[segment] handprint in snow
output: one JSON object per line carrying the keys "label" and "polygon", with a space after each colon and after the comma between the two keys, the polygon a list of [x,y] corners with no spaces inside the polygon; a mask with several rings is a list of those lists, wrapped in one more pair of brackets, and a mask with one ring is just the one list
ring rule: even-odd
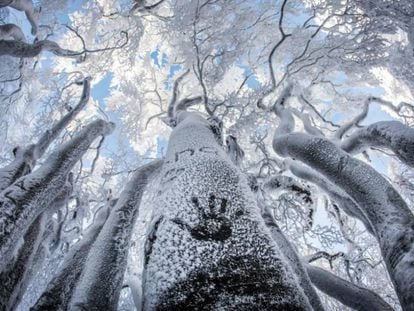
{"label": "handprint in snow", "polygon": [[[208,200],[208,206],[206,207],[201,206],[197,197],[191,197],[192,204],[196,207],[199,218],[199,222],[197,226],[192,227],[181,219],[175,218],[172,221],[188,231],[194,239],[208,241],[225,241],[231,236],[232,232],[230,219],[225,215],[227,206],[227,199],[216,199],[215,195],[211,194]],[[221,200],[220,204],[217,204],[219,200]]]}

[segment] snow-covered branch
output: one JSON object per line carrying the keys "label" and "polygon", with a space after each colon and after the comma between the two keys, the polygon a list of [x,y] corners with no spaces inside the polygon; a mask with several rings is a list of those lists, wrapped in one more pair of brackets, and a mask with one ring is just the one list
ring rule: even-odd
{"label": "snow-covered branch", "polygon": [[32,44],[20,41],[14,40],[0,40],[0,55],[8,55],[14,57],[20,57],[25,58],[34,57],[38,55],[43,51],[48,51],[58,56],[71,58],[75,58],[80,60],[80,56],[84,53],[61,48],[56,42],[48,40],[43,40],[37,41]]}
{"label": "snow-covered branch", "polygon": [[332,182],[342,188],[359,206],[373,228],[376,237],[380,245],[381,251],[402,306],[407,310],[414,309],[414,298],[412,294],[414,290],[414,217],[404,201],[398,193],[381,174],[377,173],[373,168],[359,160],[355,159],[328,140],[300,133],[291,133],[280,136],[275,136],[273,142],[274,150],[282,156],[292,157],[305,163],[322,174]]}
{"label": "snow-covered branch", "polygon": [[60,147],[48,157],[44,165],[32,173],[22,177],[13,184],[0,193],[0,254],[2,259],[0,263],[0,271],[2,271],[12,258],[18,244],[30,225],[36,218],[41,213],[48,207],[54,198],[54,195],[66,184],[66,178],[70,171],[76,163],[88,149],[94,140],[99,136],[111,133],[114,128],[114,124],[101,120],[96,120],[88,125],[83,129],[69,141]]}
{"label": "snow-covered branch", "polygon": [[339,277],[321,268],[309,264],[305,264],[306,270],[312,283],[320,290],[339,301],[344,305],[356,310],[365,311],[377,310],[378,311],[391,311],[394,309],[378,295],[371,290],[358,286]]}
{"label": "snow-covered branch", "polygon": [[3,24],[5,25],[0,25],[0,40],[11,38],[17,41],[24,41],[25,39],[25,37],[21,29],[21,28],[14,24]]}
{"label": "snow-covered branch", "polygon": [[399,160],[409,166],[414,167],[414,129],[407,126],[398,121],[380,121],[356,131],[348,138],[343,141],[341,145],[342,149],[352,154],[356,154],[365,150],[365,148],[372,147],[383,147],[392,150]]}
{"label": "snow-covered branch", "polygon": [[45,131],[36,144],[32,144],[26,147],[15,147],[14,154],[15,158],[11,163],[0,169],[0,191],[2,191],[18,179],[18,178],[27,174],[34,168],[36,161],[42,157],[49,146],[59,135],[63,130],[76,116],[85,106],[89,99],[90,87],[90,79],[86,78],[83,82],[83,91],[78,104],[66,114],[50,129]]}

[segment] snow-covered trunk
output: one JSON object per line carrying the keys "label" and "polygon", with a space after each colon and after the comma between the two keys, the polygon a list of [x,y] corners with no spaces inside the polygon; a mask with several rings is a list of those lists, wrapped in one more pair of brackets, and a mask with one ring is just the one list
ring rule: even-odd
{"label": "snow-covered trunk", "polygon": [[401,161],[407,165],[414,167],[414,129],[407,126],[398,121],[381,121],[361,129],[355,132],[348,138],[343,141],[341,147],[346,151],[353,154],[359,153],[368,147],[384,147],[392,150],[398,158]]}
{"label": "snow-covered trunk", "polygon": [[180,112],[178,117],[180,121],[171,134],[166,159],[163,166],[155,209],[158,216],[145,253],[144,291],[144,310],[180,310],[197,308],[201,310],[249,309],[312,310],[310,304],[289,264],[272,238],[262,218],[254,197],[243,174],[233,164],[217,141],[209,123],[196,113]]}
{"label": "snow-covered trunk", "polygon": [[15,310],[22,298],[27,288],[33,277],[40,267],[44,259],[50,233],[48,229],[48,224],[52,219],[52,215],[67,202],[68,198],[72,192],[73,188],[72,182],[68,181],[53,201],[46,211],[39,215],[29,228],[24,237],[22,246],[19,249],[17,257],[13,263],[12,267],[0,275],[0,284],[8,284],[7,288],[8,293],[4,292],[1,296],[4,303],[8,305],[7,310]]}
{"label": "snow-covered trunk", "polygon": [[102,228],[107,218],[109,211],[108,206],[99,211],[94,222],[82,239],[73,246],[65,256],[63,264],[48,285],[46,289],[31,309],[31,311],[41,311],[48,310],[63,311],[68,310],[68,305],[80,276],[85,266],[86,259],[91,248]]}
{"label": "snow-covered trunk", "polygon": [[383,300],[380,296],[368,289],[361,287],[342,279],[327,271],[318,267],[313,266],[307,263],[305,266],[312,283],[320,290],[339,301],[345,305],[356,310],[363,311],[392,311],[393,309],[390,305]]}
{"label": "snow-covered trunk", "polygon": [[118,302],[126,266],[132,231],[136,219],[138,215],[139,207],[144,190],[151,177],[162,165],[162,160],[156,160],[138,169],[126,186],[114,208],[111,211],[109,217],[94,244],[87,258],[83,272],[77,285],[70,303],[70,310],[117,310]]}
{"label": "snow-covered trunk", "polygon": [[31,172],[35,162],[34,151],[36,145],[32,144],[23,148],[17,146],[14,150],[14,160],[10,163],[4,167],[0,169],[0,191],[2,191],[12,184],[19,178]]}
{"label": "snow-covered trunk", "polygon": [[11,261],[15,253],[20,240],[24,235],[31,224],[52,202],[55,196],[62,188],[65,185],[68,174],[75,164],[88,149],[94,140],[99,136],[109,134],[114,128],[114,124],[101,120],[96,120],[88,125],[83,129],[69,141],[61,146],[46,159],[45,164],[35,171],[28,175],[21,177],[13,184],[0,193],[0,256],[2,260],[0,262],[0,272]]}
{"label": "snow-covered trunk", "polygon": [[276,223],[271,213],[268,209],[265,209],[262,214],[264,220],[266,224],[270,229],[272,237],[276,242],[284,254],[291,264],[292,268],[298,277],[301,285],[311,304],[314,310],[324,310],[321,302],[319,297],[311,283],[311,281],[302,263],[302,262],[294,248],[285,236]]}
{"label": "snow-covered trunk", "polygon": [[15,158],[12,162],[3,168],[0,169],[0,192],[5,189],[19,178],[31,172],[32,169],[35,165],[37,160],[41,158],[51,144],[60,134],[63,130],[76,116],[85,106],[88,101],[90,92],[90,78],[86,78],[83,82],[83,91],[79,103],[69,112],[62,117],[52,128],[45,131],[36,144],[33,144],[23,148],[17,147],[14,151]]}
{"label": "snow-covered trunk", "polygon": [[305,163],[328,178],[331,182],[342,188],[360,207],[371,225],[378,241],[389,273],[402,306],[404,310],[414,310],[414,217],[401,197],[385,178],[370,166],[354,158],[339,148],[333,143],[325,139],[299,133],[291,133],[274,137],[273,146],[276,152],[283,156],[289,156]]}
{"label": "snow-covered trunk", "polygon": [[4,271],[0,273],[0,310],[12,310],[16,307],[22,291],[25,287],[25,281],[29,279],[28,273],[30,275],[31,264],[34,258],[36,252],[40,244],[43,233],[45,221],[46,221],[44,215],[39,215],[35,221],[31,224],[24,237],[24,241],[17,254],[16,259],[7,266]]}

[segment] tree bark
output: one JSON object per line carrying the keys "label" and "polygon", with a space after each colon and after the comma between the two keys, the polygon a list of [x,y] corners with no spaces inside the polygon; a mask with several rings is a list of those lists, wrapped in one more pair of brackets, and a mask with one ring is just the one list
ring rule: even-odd
{"label": "tree bark", "polygon": [[180,310],[197,308],[201,310],[228,309],[268,309],[291,310],[311,310],[310,304],[289,264],[274,241],[265,225],[245,177],[231,162],[218,142],[207,121],[196,113],[178,112],[178,126],[172,132],[166,157],[161,174],[161,179],[155,209],[159,214],[145,255],[144,310]]}
{"label": "tree bark", "polygon": [[308,264],[305,265],[308,274],[312,282],[318,289],[339,301],[346,306],[361,311],[391,311],[394,309],[378,295],[370,290],[356,285],[342,279],[327,271],[318,267]]}
{"label": "tree bark", "polygon": [[352,157],[327,140],[300,133],[292,133],[279,136],[275,135],[273,145],[276,152],[283,156],[290,156],[305,163],[324,175],[333,183],[342,188],[359,205],[372,227],[380,246],[381,251],[403,309],[408,310],[414,310],[414,251],[414,217],[401,197],[385,178],[368,165]]}
{"label": "tree bark", "polygon": [[355,154],[361,152],[368,147],[384,147],[393,151],[400,161],[409,166],[414,167],[414,129],[407,126],[398,121],[381,121],[356,131],[348,138],[343,141],[341,145],[342,149],[352,154]]}
{"label": "tree bark", "polygon": [[44,311],[49,310],[64,311],[68,310],[69,303],[76,285],[85,266],[86,259],[89,253],[107,218],[109,212],[107,206],[103,210],[99,211],[97,216],[94,222],[83,238],[73,246],[65,256],[63,264],[48,285],[46,289],[32,308],[29,309],[32,311]]}
{"label": "tree bark", "polygon": [[129,247],[133,227],[139,211],[139,207],[144,190],[151,177],[155,174],[162,164],[162,160],[156,160],[138,169],[122,193],[117,203],[110,213],[109,217],[94,244],[86,260],[85,266],[70,303],[70,310],[117,310],[118,302],[126,267]]}
{"label": "tree bark", "polygon": [[0,56],[4,55],[8,55],[14,57],[25,58],[29,58],[38,56],[42,51],[49,51],[57,56],[80,59],[83,53],[65,49],[62,49],[56,42],[48,40],[41,40],[36,42],[32,44],[20,41],[14,40],[0,40]]}
{"label": "tree bark", "polygon": [[32,173],[19,179],[13,184],[0,193],[0,256],[2,259],[0,263],[0,270],[1,272],[13,257],[17,246],[20,240],[26,232],[31,223],[48,207],[54,198],[53,194],[57,193],[64,185],[66,181],[66,177],[75,164],[88,149],[91,144],[98,136],[108,134],[112,131],[114,127],[113,123],[109,123],[102,120],[96,120],[88,125],[73,138],[59,148],[49,156],[44,165]]}
{"label": "tree bark", "polygon": [[9,164],[3,168],[0,169],[0,191],[4,190],[19,178],[29,173],[35,165],[37,160],[42,157],[50,145],[60,134],[63,130],[76,116],[85,106],[89,100],[90,90],[90,77],[83,80],[83,89],[81,97],[78,104],[69,112],[62,117],[52,128],[48,130],[41,136],[36,144],[32,144],[26,147],[22,148],[19,147],[15,149],[15,159]]}
{"label": "tree bark", "polygon": [[292,267],[299,279],[300,283],[312,306],[313,310],[324,310],[323,306],[317,293],[312,284],[307,272],[304,267],[296,251],[289,241],[285,236],[276,223],[271,214],[269,210],[266,209],[263,213],[263,218],[266,224],[270,229],[272,237],[276,242],[284,254],[291,264]]}

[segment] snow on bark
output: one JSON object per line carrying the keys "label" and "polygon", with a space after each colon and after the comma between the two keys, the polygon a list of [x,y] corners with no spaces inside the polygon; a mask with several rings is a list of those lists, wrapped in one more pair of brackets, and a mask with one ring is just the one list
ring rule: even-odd
{"label": "snow on bark", "polygon": [[305,264],[306,269],[311,281],[318,289],[339,301],[346,306],[361,311],[370,311],[374,310],[379,311],[391,311],[394,309],[378,295],[370,290],[356,285],[341,278],[321,268],[309,264]]}
{"label": "snow on bark", "polygon": [[21,29],[16,25],[11,23],[9,24],[0,25],[0,40],[11,38],[18,41],[25,41],[25,37]]}
{"label": "snow on bark", "polygon": [[343,141],[341,145],[342,149],[352,154],[355,154],[361,152],[368,147],[384,147],[392,150],[398,158],[401,161],[407,165],[414,167],[414,129],[407,126],[398,121],[381,121],[360,129],[355,132],[348,138]]}
{"label": "snow on bark", "polygon": [[18,147],[14,148],[13,152],[15,158],[11,163],[0,169],[0,191],[2,191],[12,184],[19,178],[31,172],[32,168],[34,167],[35,161],[34,152],[35,146],[36,145],[32,144],[24,148]]}
{"label": "snow on bark", "polygon": [[34,305],[30,310],[35,311],[52,310],[61,311],[68,310],[69,303],[74,291],[76,285],[85,266],[86,259],[91,249],[93,244],[101,231],[108,216],[109,212],[108,206],[99,211],[92,225],[82,239],[73,246],[65,256],[63,264],[48,285],[46,289]]}
{"label": "snow on bark", "polygon": [[89,100],[90,92],[90,77],[83,80],[83,91],[78,104],[70,111],[61,118],[52,128],[48,130],[41,136],[36,144],[32,144],[26,147],[21,148],[19,147],[15,148],[14,153],[15,157],[13,161],[5,167],[0,169],[0,192],[5,189],[19,178],[31,172],[36,163],[36,161],[42,157],[50,145],[60,134],[63,130],[76,116],[85,106]]}
{"label": "snow on bark", "polygon": [[43,40],[37,41],[32,44],[20,41],[14,40],[0,40],[0,56],[4,55],[8,55],[14,57],[18,57],[25,58],[34,57],[38,55],[43,51],[48,51],[58,56],[72,58],[80,59],[82,52],[78,52],[61,48],[56,42],[48,40]]}
{"label": "snow on bark", "polygon": [[35,10],[32,0],[4,0],[0,2],[0,7],[2,7],[9,6],[19,11],[20,11],[24,12],[28,20],[31,25],[32,29],[31,31],[32,35],[36,35],[38,28],[38,14]]}
{"label": "snow on bark", "polygon": [[22,291],[26,286],[25,281],[28,281],[28,274],[30,274],[31,264],[37,250],[40,245],[44,229],[46,219],[45,219],[44,215],[39,215],[36,220],[32,223],[24,236],[24,241],[17,254],[16,259],[7,266],[0,274],[0,310],[13,310],[17,305]]}
{"label": "snow on bark", "polygon": [[370,233],[374,234],[373,228],[360,208],[351,197],[329,180],[312,169],[293,160],[286,159],[284,163],[290,170],[294,175],[300,178],[308,181],[314,184],[324,191],[327,194],[331,201],[335,202],[346,214],[352,217],[359,219]]}
{"label": "snow on bark", "polygon": [[289,261],[291,264],[292,268],[298,277],[300,283],[312,306],[313,310],[324,310],[324,308],[317,293],[312,285],[308,275],[297,253],[292,245],[285,236],[276,223],[275,219],[273,218],[270,210],[267,208],[264,210],[262,215],[266,225],[267,225],[271,232],[272,237],[276,242],[280,249]]}
{"label": "snow on bark", "polygon": [[194,308],[201,310],[255,309],[312,310],[309,302],[284,256],[272,238],[262,219],[260,211],[244,176],[231,162],[218,142],[207,121],[196,113],[180,112],[177,116],[178,124],[171,134],[166,159],[163,166],[155,210],[159,214],[151,239],[150,247],[147,247],[144,280],[144,310],[179,310]]}
{"label": "snow on bark", "polygon": [[0,283],[2,286],[0,289],[0,310],[14,310],[19,304],[28,285],[44,258],[42,253],[43,245],[47,240],[46,232],[47,234],[46,224],[51,218],[52,214],[65,203],[72,190],[72,184],[67,183],[57,197],[53,201],[49,208],[36,219],[29,228],[23,239],[23,243],[19,250],[15,260],[11,264],[4,272],[0,273]]}
{"label": "snow on bark", "polygon": [[226,148],[227,154],[228,156],[235,165],[239,167],[244,158],[245,154],[241,147],[239,145],[237,141],[237,138],[229,134],[226,138]]}
{"label": "snow on bark", "polygon": [[162,160],[156,160],[138,169],[126,186],[119,199],[116,205],[111,211],[109,217],[94,244],[87,258],[83,272],[77,285],[70,303],[70,310],[116,310],[121,289],[126,266],[132,231],[136,219],[138,215],[139,207],[144,190],[151,177],[158,171],[162,164]]}
{"label": "snow on bark", "polygon": [[2,259],[0,263],[0,270],[1,272],[14,256],[15,250],[20,240],[36,217],[48,207],[54,198],[54,195],[66,184],[66,177],[75,164],[88,149],[92,142],[99,136],[111,133],[115,125],[102,120],[96,120],[88,125],[83,129],[69,141],[61,146],[46,159],[45,164],[31,174],[21,177],[13,184],[0,193],[0,256]]}
{"label": "snow on bark", "polygon": [[331,142],[325,139],[300,133],[291,133],[285,135],[275,136],[273,142],[274,150],[282,156],[289,156],[303,162],[322,174],[332,182],[342,188],[359,206],[370,223],[381,248],[382,254],[399,299],[404,310],[414,310],[414,304],[414,252],[414,217],[404,201],[398,193],[388,182],[384,177],[368,165],[354,158]]}

